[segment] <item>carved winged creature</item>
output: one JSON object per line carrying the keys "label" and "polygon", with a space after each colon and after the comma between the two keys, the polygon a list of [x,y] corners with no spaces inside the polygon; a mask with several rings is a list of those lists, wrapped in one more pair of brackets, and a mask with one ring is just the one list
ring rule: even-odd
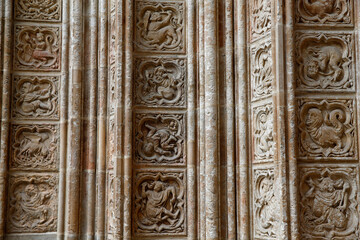
{"label": "carved winged creature", "polygon": [[20,144],[21,146],[21,150],[20,155],[25,154],[31,156],[37,156],[35,155],[46,156],[50,150],[45,142],[48,138],[49,140],[49,135],[46,133],[40,133],[34,132],[36,133],[28,132],[23,132],[24,139],[22,140]]}

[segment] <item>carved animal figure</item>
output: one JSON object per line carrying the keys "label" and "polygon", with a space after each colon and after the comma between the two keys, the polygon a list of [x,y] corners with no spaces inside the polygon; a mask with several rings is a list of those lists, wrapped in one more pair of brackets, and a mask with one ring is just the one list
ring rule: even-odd
{"label": "carved animal figure", "polygon": [[304,0],[304,7],[314,16],[316,15],[320,17],[320,18],[324,18],[326,15],[341,12],[341,4],[339,0]]}
{"label": "carved animal figure", "polygon": [[28,132],[23,132],[22,134],[24,137],[20,143],[20,147],[21,151],[20,151],[19,155],[34,156],[40,155],[41,156],[45,157],[49,152],[49,150],[48,145],[44,142],[49,138],[49,134],[47,133],[42,133],[34,132],[36,133]]}
{"label": "carved animal figure", "polygon": [[50,100],[51,95],[50,93],[50,89],[45,89],[41,90],[39,86],[34,85],[29,82],[25,82],[21,87],[20,94],[18,94],[18,104],[23,112],[28,113],[35,112],[39,109],[47,110],[51,110],[52,106]]}
{"label": "carved animal figure", "polygon": [[[158,66],[151,70],[149,70],[145,71],[146,80],[144,84],[144,90],[146,90],[150,92],[151,97],[150,101],[152,98],[161,100],[162,99],[172,100],[176,95],[176,89],[175,87],[177,83],[172,74],[174,73],[170,70],[168,70],[163,66]],[[150,91],[148,90],[152,89],[153,87],[154,91]]]}
{"label": "carved animal figure", "polygon": [[259,136],[257,136],[258,142],[257,146],[259,149],[261,154],[265,154],[268,157],[273,154],[273,134],[272,119],[267,114],[263,113],[259,117],[258,123],[260,128],[256,130],[255,134]]}

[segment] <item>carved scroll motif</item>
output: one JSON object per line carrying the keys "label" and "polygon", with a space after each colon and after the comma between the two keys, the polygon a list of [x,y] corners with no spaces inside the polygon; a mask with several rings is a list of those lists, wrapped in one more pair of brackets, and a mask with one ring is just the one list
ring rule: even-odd
{"label": "carved scroll motif", "polygon": [[321,34],[308,33],[299,35],[297,39],[297,65],[298,85],[300,88],[313,89],[353,89],[354,85],[353,73],[352,40],[352,34]]}
{"label": "carved scroll motif", "polygon": [[135,156],[137,163],[175,164],[182,164],[185,162],[184,155],[184,136],[185,132],[184,119],[184,114],[137,114],[136,117],[135,152]]}
{"label": "carved scroll motif", "polygon": [[185,45],[185,30],[184,3],[179,1],[177,2],[158,2],[136,1],[135,6],[136,23],[135,24],[135,46],[138,51],[150,51],[173,52],[183,52]]}
{"label": "carved scroll motif", "polygon": [[185,97],[186,61],[183,59],[148,58],[138,59],[135,63],[136,67],[135,74],[135,85],[134,90],[135,100],[136,104],[150,106],[185,106],[186,95]]}
{"label": "carved scroll motif", "polygon": [[171,233],[171,237],[175,234],[184,234],[185,230],[185,217],[186,213],[185,196],[186,191],[185,186],[185,177],[183,172],[153,172],[149,171],[136,174],[134,194],[135,194],[134,219],[134,223],[135,233],[139,235],[161,235]]}
{"label": "carved scroll motif", "polygon": [[55,175],[26,174],[28,175],[18,175],[10,176],[9,181],[9,191],[7,233],[31,233],[54,232],[57,228],[57,188],[58,180]]}
{"label": "carved scroll motif", "polygon": [[20,20],[43,21],[61,21],[61,0],[15,0],[15,18]]}
{"label": "carved scroll motif", "polygon": [[266,33],[270,32],[271,26],[271,0],[252,0],[250,17],[251,25],[251,31],[252,37],[253,39],[258,38],[262,36],[265,36]]}
{"label": "carved scroll motif", "polygon": [[119,212],[121,212],[120,205],[121,207],[121,202],[120,204],[121,198],[119,192],[118,192],[120,188],[121,184],[120,179],[116,177],[113,173],[109,173],[108,176],[108,190],[109,188],[108,197],[108,222],[107,220],[108,228],[108,238],[106,239],[120,239],[121,234],[120,236],[119,230],[120,231],[117,226],[121,226],[120,225],[121,218]]}
{"label": "carved scroll motif", "polygon": [[59,39],[60,29],[57,27],[41,27],[21,26],[17,25],[15,31],[15,68],[19,70],[60,70],[60,37]]}
{"label": "carved scroll motif", "polygon": [[296,0],[296,22],[300,23],[313,24],[336,24],[334,23],[341,24],[348,24],[352,22],[352,6],[349,0]]}
{"label": "carved scroll motif", "polygon": [[302,168],[300,171],[300,224],[303,235],[303,239],[359,239],[359,226],[358,228],[359,219],[357,207],[358,207],[357,188],[357,172],[356,168],[341,168],[330,167],[326,168]]}

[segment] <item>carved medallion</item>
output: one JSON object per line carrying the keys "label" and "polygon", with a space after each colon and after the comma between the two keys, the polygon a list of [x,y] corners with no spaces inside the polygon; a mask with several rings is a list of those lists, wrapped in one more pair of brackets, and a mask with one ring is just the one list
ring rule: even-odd
{"label": "carved medallion", "polygon": [[173,2],[159,2],[135,1],[135,14],[136,18],[135,27],[135,48],[139,51],[164,52],[183,52],[185,47],[185,22],[184,3],[179,1]]}
{"label": "carved medallion", "polygon": [[300,171],[300,223],[303,239],[359,239],[359,229],[358,225],[359,221],[358,211],[357,184],[357,172],[356,168],[332,168],[302,168]]}
{"label": "carved medallion", "polygon": [[354,142],[355,140],[353,100],[323,100],[307,99],[299,101],[300,113],[299,119],[300,139],[300,157],[338,157],[355,157]]}
{"label": "carved medallion", "polygon": [[315,24],[348,24],[352,22],[352,6],[349,0],[296,0],[296,23]]}
{"label": "carved medallion", "polygon": [[251,31],[252,37],[253,39],[258,38],[264,36],[268,33],[270,33],[271,25],[271,0],[252,0],[250,16],[251,26]]}
{"label": "carved medallion", "polygon": [[184,118],[184,114],[136,114],[135,153],[135,158],[137,163],[175,164],[185,164],[184,137],[185,133]]}
{"label": "carved medallion", "polygon": [[273,159],[275,143],[274,144],[273,133],[274,132],[273,125],[273,121],[274,121],[272,105],[270,103],[269,105],[258,107],[254,109],[253,117],[254,147],[254,156],[255,160],[268,160]]}
{"label": "carved medallion", "polygon": [[147,171],[145,172],[138,172],[135,177],[134,192],[135,196],[134,211],[134,230],[137,235],[152,235],[181,234],[185,234],[185,221],[186,209],[185,196],[186,192],[185,185],[185,179],[184,172],[170,172],[166,171],[160,172]]}
{"label": "carved medallion", "polygon": [[59,87],[59,77],[53,76],[15,76],[14,78],[13,89],[12,116],[17,119],[21,118],[32,119],[58,119],[59,117],[58,91]]}
{"label": "carved medallion", "polygon": [[254,213],[254,225],[255,237],[261,239],[276,239],[276,233],[277,229],[275,228],[276,222],[276,213],[277,205],[275,196],[274,191],[274,173],[273,169],[256,169],[254,172],[254,188],[253,192],[254,196],[254,205],[253,209]]}
{"label": "carved medallion", "polygon": [[353,69],[352,34],[327,34],[303,33],[297,37],[297,54],[296,61],[298,65],[297,70],[297,84],[300,88],[313,89],[353,89],[354,85]]}
{"label": "carved medallion", "polygon": [[58,165],[58,139],[59,137],[58,126],[54,125],[47,124],[45,125],[12,125],[12,153],[10,163],[10,168],[29,169],[36,169],[53,170],[57,169]]}
{"label": "carved medallion", "polygon": [[54,232],[57,230],[57,190],[58,180],[56,175],[28,174],[26,175],[14,175],[9,177],[9,191],[8,210],[7,215],[8,219],[7,224],[7,233],[31,233]]}
{"label": "carved medallion", "polygon": [[60,70],[60,31],[59,27],[49,27],[21,26],[17,25],[15,29],[15,54],[14,58],[15,64],[15,68],[19,70]]}
{"label": "carved medallion", "polygon": [[61,21],[61,0],[15,0],[15,18],[20,20],[43,21]]}
{"label": "carved medallion", "polygon": [[186,63],[184,59],[147,58],[135,60],[135,85],[134,89],[135,103],[139,105],[152,106],[185,106],[186,99],[185,92],[186,83],[185,85],[186,74]]}
{"label": "carved medallion", "polygon": [[272,92],[272,87],[273,77],[272,68],[273,68],[271,52],[271,43],[269,42],[259,44],[259,46],[252,49],[251,70],[251,77],[252,99],[254,100],[269,96]]}

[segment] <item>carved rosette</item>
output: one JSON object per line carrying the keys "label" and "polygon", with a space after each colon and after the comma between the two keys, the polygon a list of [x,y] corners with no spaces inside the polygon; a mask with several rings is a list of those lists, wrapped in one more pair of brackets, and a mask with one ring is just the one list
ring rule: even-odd
{"label": "carved rosette", "polygon": [[272,84],[274,76],[273,77],[272,67],[271,42],[267,42],[265,43],[261,43],[257,46],[252,49],[251,70],[251,80],[252,96],[252,100],[256,100],[262,98],[267,97],[272,94]]}
{"label": "carved rosette", "polygon": [[176,165],[185,163],[185,151],[184,147],[185,131],[185,126],[184,124],[185,114],[153,114],[139,113],[135,115],[135,157],[135,161],[140,164],[142,163],[147,164],[165,164]]}
{"label": "carved rosette", "polygon": [[253,209],[254,215],[254,234],[256,239],[276,239],[276,207],[277,205],[274,190],[274,169],[254,169],[254,180],[253,191],[254,205]]}
{"label": "carved rosette", "polygon": [[273,124],[274,119],[273,114],[273,108],[271,104],[254,108],[253,113],[253,118],[254,146],[254,157],[255,161],[273,160],[274,154],[275,143],[273,137],[273,131],[274,133]]}
{"label": "carved rosette", "polygon": [[58,89],[59,91],[59,77],[55,76],[15,76],[13,83],[13,91],[12,114],[13,117],[19,119],[59,119]]}
{"label": "carved rosette", "polygon": [[135,1],[135,14],[136,18],[135,25],[135,50],[142,52],[184,52],[185,48],[185,19],[184,2],[180,1],[157,2],[143,1]]}
{"label": "carved rosette", "polygon": [[351,0],[296,0],[296,22],[302,24],[332,25],[337,24],[352,24],[352,7]]}
{"label": "carved rosette", "polygon": [[57,125],[43,124],[45,125],[12,125],[12,145],[11,150],[12,152],[10,162],[10,168],[13,169],[52,170],[56,170],[58,167],[58,145],[59,133]]}
{"label": "carved rosette", "polygon": [[15,45],[14,64],[15,69],[20,70],[36,70],[49,71],[60,70],[60,27],[50,27],[44,26],[40,27],[30,26],[24,26],[16,25],[15,30]]}
{"label": "carved rosette", "polygon": [[354,105],[353,100],[326,100],[304,99],[299,101],[300,114],[299,119],[300,139],[299,143],[300,157],[316,157],[327,158],[336,157],[336,159],[347,158],[353,158],[356,156],[354,147],[355,143],[354,114]]}
{"label": "carved rosette", "polygon": [[251,25],[251,33],[252,39],[254,39],[265,36],[268,33],[270,33],[271,25],[271,0],[252,0],[251,3],[250,17]]}
{"label": "carved rosette", "polygon": [[297,36],[296,43],[297,54],[296,58],[297,68],[297,84],[299,88],[310,89],[347,89],[354,90],[353,57],[353,39],[352,34],[338,33],[325,34],[323,33],[302,33]]}
{"label": "carved rosette", "polygon": [[330,167],[305,167],[300,169],[300,224],[303,235],[302,239],[359,239],[359,218],[358,213],[357,180],[358,176],[357,172],[357,168],[353,167],[340,168]]}
{"label": "carved rosette", "polygon": [[186,60],[178,58],[177,59],[161,58],[142,58],[140,59],[136,59],[135,64],[135,84],[134,90],[135,102],[138,105],[159,107],[160,106],[168,107],[172,106],[177,107],[184,107],[186,104],[186,93],[185,89],[186,85]]}
{"label": "carved rosette", "polygon": [[15,0],[15,17],[17,20],[38,21],[46,21],[57,22],[61,20],[61,0],[35,0],[37,1],[29,0]]}
{"label": "carved rosette", "polygon": [[178,171],[164,171],[158,172],[154,170],[149,170],[145,172],[137,172],[135,176],[134,187],[134,193],[135,197],[134,202],[134,230],[135,234],[140,236],[153,235],[182,235],[186,233],[186,207],[185,196],[186,192],[185,185],[185,172],[180,170]]}
{"label": "carved rosette", "polygon": [[58,179],[56,175],[44,174],[30,174],[24,175],[17,175],[9,176],[9,190],[7,232],[10,233],[32,233],[55,232],[57,229],[57,198],[58,192],[57,187],[58,183]]}

